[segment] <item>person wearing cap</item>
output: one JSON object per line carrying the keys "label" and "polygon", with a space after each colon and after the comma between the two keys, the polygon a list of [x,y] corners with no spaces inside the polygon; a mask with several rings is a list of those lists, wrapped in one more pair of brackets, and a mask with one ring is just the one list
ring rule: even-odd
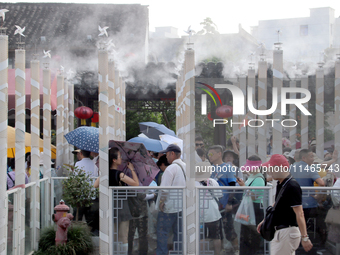
{"label": "person wearing cap", "polygon": [[[234,175],[236,171],[236,167],[232,165],[232,162],[228,162],[226,163],[222,161],[223,151],[222,146],[218,145],[214,145],[209,148],[208,152],[208,156],[209,160],[213,166],[212,171],[210,178],[214,179],[218,182],[220,186],[236,186],[236,179]],[[231,242],[234,249],[236,252],[238,249],[238,240],[236,232],[234,228],[233,219],[232,215],[233,205],[235,205],[234,194],[224,190],[223,195],[219,200],[221,208],[225,210],[222,214],[223,226],[225,235],[227,240]]]}
{"label": "person wearing cap", "polygon": [[167,255],[168,253],[167,241],[171,230],[173,230],[174,251],[182,252],[181,244],[182,240],[182,236],[181,232],[182,226],[182,201],[177,191],[169,191],[161,190],[161,187],[176,186],[186,186],[186,164],[180,159],[181,151],[180,147],[174,144],[170,144],[167,149],[160,152],[166,154],[167,161],[170,164],[163,173],[160,188],[160,194],[157,199],[156,208],[160,208],[157,219],[157,244],[156,255]]}
{"label": "person wearing cap", "polygon": [[[293,177],[289,171],[289,164],[286,158],[283,155],[275,154],[271,156],[270,160],[262,165],[262,169],[272,176],[272,178],[278,181],[276,189],[276,199],[281,189],[284,188],[282,195],[275,208],[274,220],[275,232],[274,237],[270,245],[270,254],[290,255],[295,254],[295,250],[299,247],[300,241],[305,251],[311,250],[313,245],[309,239],[307,233],[306,224],[302,204],[302,191],[300,185]],[[257,227],[257,232],[260,233],[260,229],[263,222],[262,220]]]}
{"label": "person wearing cap", "polygon": [[[241,186],[265,186],[265,178],[261,172],[260,168],[262,163],[261,159],[255,155],[251,155],[247,160],[245,165],[241,167],[242,172],[243,171],[249,172],[249,177],[245,183],[241,178],[237,178],[237,183]],[[241,224],[240,241],[240,255],[254,254],[259,250],[261,242],[262,241],[260,237],[254,230],[251,226]],[[257,190],[251,190],[252,197],[254,208],[256,225],[260,223],[264,216],[264,213],[262,203],[263,195],[263,191]]]}
{"label": "person wearing cap", "polygon": [[[221,214],[219,210],[219,204],[218,199],[223,195],[221,190],[204,190],[204,193],[200,193],[200,201],[199,210],[201,222],[199,223],[204,230],[200,237],[201,240],[206,241],[208,239],[212,240],[214,249],[214,254],[220,254],[222,247],[223,234],[222,227],[222,218]],[[220,186],[215,180],[210,178],[210,171],[208,170],[211,165],[207,162],[202,162],[200,163],[196,163],[195,168],[195,176],[196,186]],[[201,250],[208,246],[202,244]]]}
{"label": "person wearing cap", "polygon": [[237,159],[239,159],[239,155],[232,150],[225,150],[223,153],[222,160],[224,161],[222,162],[229,163],[234,166],[238,167],[239,166],[238,164],[239,160]]}

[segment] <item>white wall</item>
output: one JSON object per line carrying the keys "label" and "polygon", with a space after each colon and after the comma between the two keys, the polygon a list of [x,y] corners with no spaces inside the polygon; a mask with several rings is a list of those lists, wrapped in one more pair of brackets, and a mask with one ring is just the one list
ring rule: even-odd
{"label": "white wall", "polygon": [[[320,57],[320,52],[330,47],[334,47],[336,38],[338,42],[337,45],[339,45],[339,35],[340,19],[334,17],[334,9],[327,7],[323,8],[314,8],[310,9],[310,17],[274,20],[265,20],[259,21],[259,25],[253,28],[252,34],[259,41],[265,43],[267,49],[273,49],[274,42],[278,42],[278,37],[276,31],[280,29],[281,33],[280,40],[283,44],[285,59],[289,61],[309,60],[314,61],[319,61]],[[305,30],[300,26],[306,26],[309,27]],[[306,34],[302,33],[306,30]]]}

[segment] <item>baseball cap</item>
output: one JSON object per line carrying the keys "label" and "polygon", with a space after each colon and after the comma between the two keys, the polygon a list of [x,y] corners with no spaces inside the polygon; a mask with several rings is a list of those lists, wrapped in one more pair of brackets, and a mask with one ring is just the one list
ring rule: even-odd
{"label": "baseball cap", "polygon": [[255,169],[261,166],[262,162],[261,160],[254,161],[250,160],[248,160],[247,158],[246,163],[245,165],[241,167],[241,171],[245,171],[248,172],[252,169]]}
{"label": "baseball cap", "polygon": [[195,164],[195,179],[196,181],[200,181],[207,180],[211,175],[211,168],[213,167],[210,163],[206,162],[200,162]]}
{"label": "baseball cap", "polygon": [[73,154],[76,154],[82,151],[79,149],[72,151]]}
{"label": "baseball cap", "polygon": [[164,153],[164,154],[170,151],[171,151],[175,152],[180,153],[181,151],[180,147],[174,144],[170,144],[167,148],[167,149],[161,151],[158,153]]}
{"label": "baseball cap", "polygon": [[262,164],[263,167],[267,167],[267,168],[275,166],[280,166],[289,168],[289,164],[285,156],[280,154],[275,154],[271,156],[270,160]]}
{"label": "baseball cap", "polygon": [[222,159],[227,155],[225,154],[229,154],[228,153],[233,155],[234,159],[237,159],[239,157],[238,154],[237,154],[232,150],[225,150],[223,153]]}

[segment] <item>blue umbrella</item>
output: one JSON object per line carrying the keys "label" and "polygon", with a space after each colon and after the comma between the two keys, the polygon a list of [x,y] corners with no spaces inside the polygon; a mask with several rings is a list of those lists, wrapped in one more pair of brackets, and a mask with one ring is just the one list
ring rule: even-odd
{"label": "blue umbrella", "polygon": [[159,135],[167,134],[172,136],[177,137],[174,131],[171,130],[162,124],[160,124],[153,122],[141,122],[139,123],[140,129],[140,131],[148,137],[151,138],[155,139],[160,140]]}
{"label": "blue umbrella", "polygon": [[167,148],[169,144],[165,142],[158,140],[149,138],[141,137],[133,137],[135,138],[131,138],[128,142],[138,143],[142,143],[148,151],[158,152]]}
{"label": "blue umbrella", "polygon": [[69,144],[73,145],[82,150],[84,150],[99,153],[99,129],[95,127],[83,126],[81,126],[72,131],[71,131],[65,135],[64,136]]}

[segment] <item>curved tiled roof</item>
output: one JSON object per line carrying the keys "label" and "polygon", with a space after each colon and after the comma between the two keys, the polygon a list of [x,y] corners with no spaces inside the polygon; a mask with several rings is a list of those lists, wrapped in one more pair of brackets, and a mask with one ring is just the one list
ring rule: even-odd
{"label": "curved tiled roof", "polygon": [[[62,3],[1,3],[0,8],[10,10],[6,14],[4,26],[8,28],[7,33],[9,36],[9,49],[15,49],[18,36],[14,36],[15,24],[26,28],[24,32],[25,38],[21,38],[26,44],[26,48],[34,47],[38,45],[77,47],[81,44],[94,43],[99,34],[98,25],[105,26],[109,26],[108,32],[112,35],[119,32],[124,29],[128,29],[131,36],[131,40],[136,41],[145,42],[146,32],[148,28],[148,7],[137,4],[122,5],[112,4],[84,4]],[[46,38],[46,42],[41,40],[42,35]],[[93,40],[89,40],[88,35],[92,36]],[[140,25],[135,27],[136,22]]]}

